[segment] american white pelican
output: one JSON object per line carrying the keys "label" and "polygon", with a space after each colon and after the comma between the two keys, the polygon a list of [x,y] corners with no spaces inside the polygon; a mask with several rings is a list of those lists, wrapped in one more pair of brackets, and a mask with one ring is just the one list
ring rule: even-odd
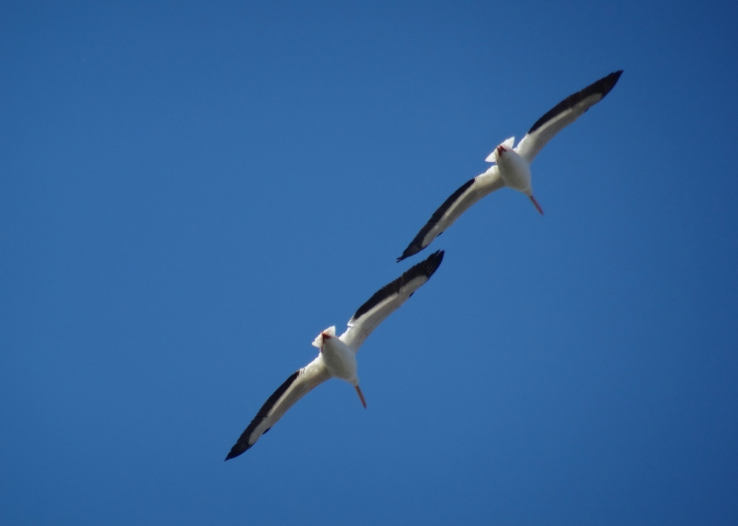
{"label": "american white pelican", "polygon": [[528,196],[540,213],[544,213],[533,195],[531,181],[530,164],[541,149],[555,134],[573,122],[591,107],[605,97],[614,87],[622,73],[622,69],[610,74],[560,102],[538,120],[514,149],[514,136],[501,143],[485,160],[495,164],[485,172],[468,181],[458,189],[438,208],[397,260],[400,261],[421,251],[443,232],[465,211],[484,196],[503,187],[508,186]]}
{"label": "american white pelican", "polygon": [[306,366],[292,374],[267,400],[227,455],[226,460],[236,457],[247,450],[282,417],[287,410],[312,389],[332,377],[340,378],[352,384],[356,390],[363,406],[367,406],[359,385],[355,354],[369,334],[390,314],[398,308],[420,287],[427,282],[442,263],[444,251],[437,251],[420,263],[412,267],[397,279],[383,287],[361,306],[349,321],[347,330],[337,338],[334,325],[321,332],[311,344],[320,349],[318,356]]}

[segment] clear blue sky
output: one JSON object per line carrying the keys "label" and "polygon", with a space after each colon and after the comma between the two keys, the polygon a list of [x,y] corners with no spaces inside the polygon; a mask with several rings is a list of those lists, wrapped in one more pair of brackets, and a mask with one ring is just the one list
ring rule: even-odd
{"label": "clear blue sky", "polygon": [[[728,2],[571,2],[5,2],[0,9],[0,400],[0,523],[11,525],[392,524],[729,525],[738,523],[738,234],[736,152],[737,6]],[[433,244],[448,251],[437,275],[370,337],[358,355],[366,411],[349,385],[333,379],[299,402],[252,450],[225,464],[223,458],[264,401],[287,376],[316,356],[310,343],[322,328],[344,323],[373,292],[421,259],[417,256],[397,265],[395,259],[440,203],[462,183],[486,169],[485,157],[507,136],[522,137],[535,120],[566,96],[619,68],[625,73],[608,97],[548,144],[533,164],[534,186],[544,217],[520,193],[501,189],[475,206]]]}

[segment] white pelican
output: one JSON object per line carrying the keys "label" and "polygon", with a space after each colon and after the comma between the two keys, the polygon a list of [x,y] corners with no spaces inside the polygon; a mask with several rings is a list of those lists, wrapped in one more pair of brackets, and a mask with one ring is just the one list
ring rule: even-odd
{"label": "white pelican", "polygon": [[529,197],[539,212],[543,214],[541,207],[533,196],[531,181],[530,164],[538,153],[549,140],[562,129],[573,122],[591,107],[605,97],[614,87],[622,73],[622,69],[612,73],[563,100],[544,115],[535,123],[514,149],[514,136],[501,143],[485,160],[495,164],[485,172],[468,181],[458,189],[438,208],[397,260],[400,261],[423,250],[439,235],[445,231],[463,212],[486,195],[503,187],[507,186],[519,191]]}
{"label": "white pelican", "polygon": [[295,372],[269,397],[227,455],[226,461],[245,452],[284,415],[287,410],[312,389],[333,376],[345,380],[353,385],[363,406],[367,406],[359,385],[355,354],[369,334],[390,314],[398,308],[420,287],[427,282],[442,263],[444,251],[437,251],[420,263],[412,267],[397,279],[383,287],[359,308],[347,324],[348,328],[340,337],[336,337],[335,326],[327,328],[317,336],[312,345],[320,349],[318,356],[306,366]]}

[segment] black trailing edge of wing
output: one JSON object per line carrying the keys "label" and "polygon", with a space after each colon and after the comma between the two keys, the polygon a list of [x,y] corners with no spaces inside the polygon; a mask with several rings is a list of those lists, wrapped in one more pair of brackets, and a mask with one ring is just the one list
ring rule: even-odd
{"label": "black trailing edge of wing", "polygon": [[439,222],[451,207],[474,183],[477,178],[472,178],[455,191],[433,214],[429,220],[410,243],[401,256],[397,258],[397,263],[421,251],[425,248],[423,241],[428,232]]}
{"label": "black trailing edge of wing", "polygon": [[[300,369],[289,377],[267,400],[263,405],[254,418],[239,438],[235,445],[233,446],[225,459],[226,461],[240,455],[249,449],[254,444],[249,444],[249,440],[254,430],[266,417],[269,412],[279,399],[298,377],[300,373]],[[262,434],[264,434],[271,428],[267,428]]]}
{"label": "black trailing edge of wing", "polygon": [[440,265],[443,259],[445,251],[439,250],[430,255],[429,257],[412,267],[398,278],[392,282],[383,287],[378,291],[357,310],[352,319],[357,319],[388,297],[399,292],[405,285],[417,277],[424,276],[428,279],[433,275]]}
{"label": "black trailing edge of wing", "polygon": [[539,119],[534,124],[528,132],[529,135],[534,132],[545,123],[559,114],[575,106],[592,95],[600,94],[600,101],[613,89],[624,70],[620,70],[610,74],[595,82],[578,92],[569,96],[558,104]]}

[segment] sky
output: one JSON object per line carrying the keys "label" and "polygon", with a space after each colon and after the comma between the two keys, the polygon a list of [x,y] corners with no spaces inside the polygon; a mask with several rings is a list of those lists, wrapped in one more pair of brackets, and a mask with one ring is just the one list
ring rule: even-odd
{"label": "sky", "polygon": [[[736,5],[728,2],[584,1],[149,2],[5,2],[0,9],[0,487],[0,523],[17,525],[306,524],[725,525],[738,523],[738,264],[736,148]],[[331,379],[300,401],[252,449],[227,463],[222,459],[271,393],[292,373],[316,357],[311,342],[324,327],[344,325],[365,299],[437,248],[447,253],[433,278],[371,335],[357,356],[366,411],[348,383]],[[534,190],[546,215],[540,216],[524,195],[505,188],[477,203],[424,252],[400,263],[394,261],[435,210],[458,186],[487,169],[486,156],[508,136],[518,137],[560,100],[619,68],[625,71],[611,94],[549,142],[532,164]]]}

